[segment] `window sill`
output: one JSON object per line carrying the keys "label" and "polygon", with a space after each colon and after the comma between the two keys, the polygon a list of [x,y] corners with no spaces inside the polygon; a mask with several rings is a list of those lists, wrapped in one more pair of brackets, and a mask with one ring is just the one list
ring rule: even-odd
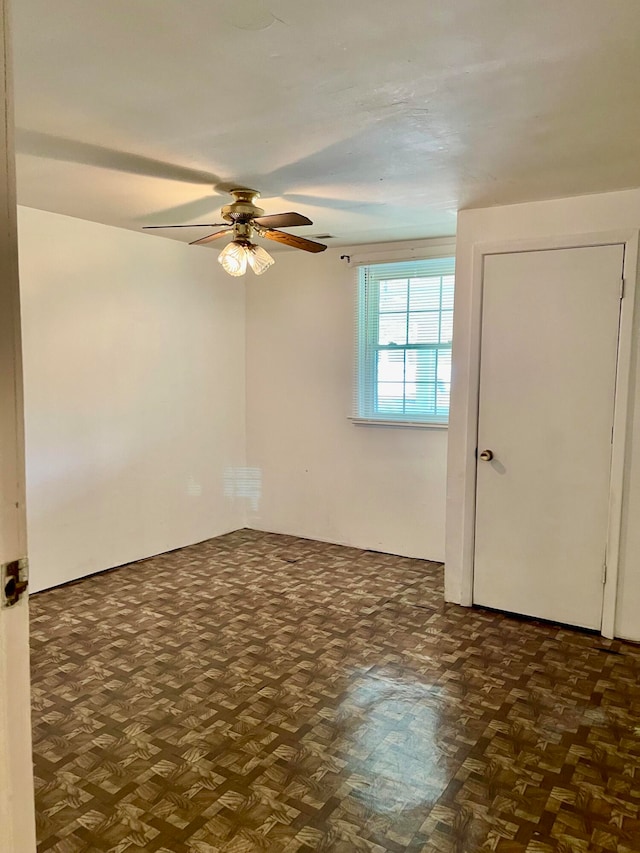
{"label": "window sill", "polygon": [[391,420],[372,418],[350,417],[349,419],[354,425],[359,426],[391,427],[444,430],[448,430],[448,423],[436,422],[407,421]]}

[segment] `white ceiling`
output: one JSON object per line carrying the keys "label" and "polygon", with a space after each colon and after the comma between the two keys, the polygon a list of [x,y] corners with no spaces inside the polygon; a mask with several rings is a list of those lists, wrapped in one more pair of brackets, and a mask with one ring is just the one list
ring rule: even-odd
{"label": "white ceiling", "polygon": [[[254,0],[13,0],[19,203],[137,230],[146,224],[216,222],[229,186],[244,185],[260,189],[267,214],[294,209],[314,219],[314,225],[295,230],[301,235],[334,234],[330,246],[454,234],[456,209],[640,186],[640,0]],[[176,239],[192,240],[203,231],[161,232]]]}

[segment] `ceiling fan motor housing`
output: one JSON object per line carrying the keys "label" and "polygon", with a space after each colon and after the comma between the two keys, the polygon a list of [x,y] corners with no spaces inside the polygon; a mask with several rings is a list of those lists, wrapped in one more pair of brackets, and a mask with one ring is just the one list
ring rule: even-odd
{"label": "ceiling fan motor housing", "polygon": [[255,199],[259,198],[260,192],[250,189],[242,188],[238,188],[230,191],[235,200],[233,203],[223,206],[221,210],[222,218],[226,221],[232,223],[243,222],[247,222],[256,217],[260,217],[264,214],[264,210],[255,204]]}

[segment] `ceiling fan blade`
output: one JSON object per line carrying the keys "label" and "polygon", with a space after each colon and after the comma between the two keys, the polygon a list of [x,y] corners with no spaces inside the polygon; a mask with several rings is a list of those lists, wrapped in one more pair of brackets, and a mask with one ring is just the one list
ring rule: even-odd
{"label": "ceiling fan blade", "polygon": [[292,212],[262,216],[252,220],[259,225],[268,228],[272,228],[293,227],[313,224],[309,218],[298,213]]}
{"label": "ceiling fan blade", "polygon": [[189,245],[199,245],[206,244],[232,232],[233,229],[229,228],[222,231],[216,232],[198,240],[189,243]]}
{"label": "ceiling fan blade", "polygon": [[314,253],[318,253],[327,249],[326,245],[280,231],[272,229],[264,229],[260,228],[258,232],[260,236],[295,248]]}
{"label": "ceiling fan blade", "polygon": [[173,228],[185,228],[208,227],[225,227],[229,223],[210,223],[208,224],[197,224],[166,225],[144,226],[142,230],[164,229]]}

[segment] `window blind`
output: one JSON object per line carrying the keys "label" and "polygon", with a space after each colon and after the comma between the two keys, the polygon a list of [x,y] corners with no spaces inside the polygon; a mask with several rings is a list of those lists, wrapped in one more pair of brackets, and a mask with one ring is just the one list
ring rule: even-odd
{"label": "window blind", "polygon": [[357,277],[355,346],[356,357],[353,410],[354,417],[359,419],[392,421],[400,423],[421,423],[446,424],[448,420],[451,376],[451,353],[455,272],[455,258],[450,257],[358,266]]}

